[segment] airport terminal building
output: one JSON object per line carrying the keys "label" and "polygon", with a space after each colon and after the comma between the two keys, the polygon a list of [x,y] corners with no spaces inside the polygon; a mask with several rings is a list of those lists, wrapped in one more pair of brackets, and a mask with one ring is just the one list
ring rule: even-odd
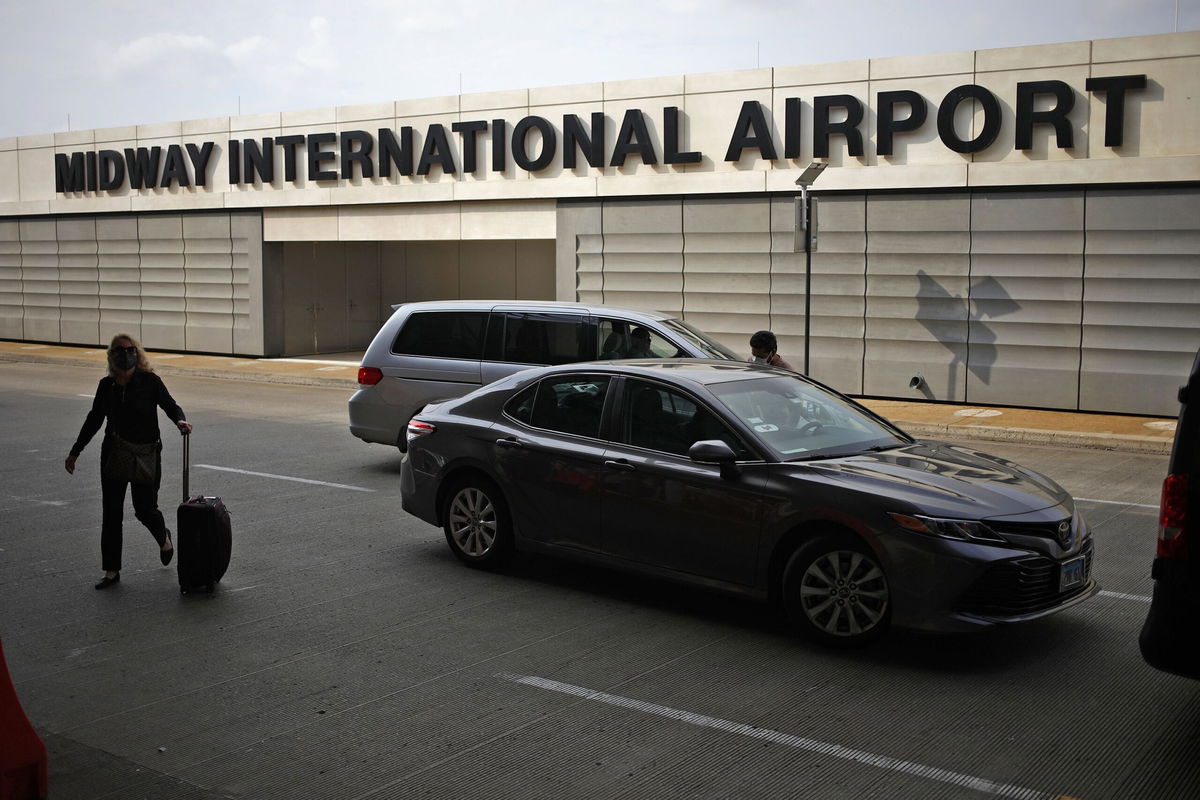
{"label": "airport terminal building", "polygon": [[[774,329],[785,357],[817,378],[848,394],[1145,414],[1175,414],[1175,392],[1200,345],[1200,32],[515,90],[0,139],[0,339],[98,345],[122,330],[154,349],[264,356],[328,353],[364,348],[396,302],[451,298],[573,300],[673,312],[741,352],[755,329]],[[812,161],[828,165],[809,191],[819,202],[811,254],[797,244],[796,179]]]}

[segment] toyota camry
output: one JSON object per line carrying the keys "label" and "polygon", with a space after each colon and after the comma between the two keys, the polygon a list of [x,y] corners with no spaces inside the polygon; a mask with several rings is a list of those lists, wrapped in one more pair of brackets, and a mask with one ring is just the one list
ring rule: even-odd
{"label": "toyota camry", "polygon": [[738,593],[780,604],[799,631],[826,644],[862,644],[877,638],[892,625],[939,631],[961,631],[1037,618],[1078,604],[1099,591],[1091,575],[1093,540],[1070,495],[1051,480],[1011,462],[955,444],[917,440],[848,397],[793,372],[741,362],[682,359],[573,364],[527,370],[450,401],[427,406],[408,423],[408,455],[401,468],[404,510],[442,529],[455,556],[473,567],[500,567],[518,550],[567,557]]}

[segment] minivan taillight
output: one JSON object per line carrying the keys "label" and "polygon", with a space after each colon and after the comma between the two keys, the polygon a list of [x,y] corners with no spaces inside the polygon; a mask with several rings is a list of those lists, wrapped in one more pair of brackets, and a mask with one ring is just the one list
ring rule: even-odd
{"label": "minivan taillight", "polygon": [[1163,484],[1160,505],[1160,523],[1157,546],[1158,557],[1182,559],[1188,557],[1185,530],[1188,513],[1188,476],[1184,474],[1171,474],[1166,477]]}
{"label": "minivan taillight", "polygon": [[435,433],[437,428],[434,425],[424,422],[416,420],[410,420],[407,426],[407,433],[406,438],[409,443],[415,439]]}
{"label": "minivan taillight", "polygon": [[379,368],[369,367],[359,367],[357,382],[361,385],[369,386],[378,384],[383,379],[383,373]]}

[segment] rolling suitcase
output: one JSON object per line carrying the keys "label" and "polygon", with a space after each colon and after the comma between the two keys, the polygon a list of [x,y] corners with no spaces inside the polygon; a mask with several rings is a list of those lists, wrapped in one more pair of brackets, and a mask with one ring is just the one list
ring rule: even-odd
{"label": "rolling suitcase", "polygon": [[190,434],[183,437],[183,498],[177,512],[177,569],[181,594],[186,594],[199,588],[210,594],[227,569],[231,558],[232,536],[230,515],[220,498],[200,495],[188,496],[190,454],[189,449]]}

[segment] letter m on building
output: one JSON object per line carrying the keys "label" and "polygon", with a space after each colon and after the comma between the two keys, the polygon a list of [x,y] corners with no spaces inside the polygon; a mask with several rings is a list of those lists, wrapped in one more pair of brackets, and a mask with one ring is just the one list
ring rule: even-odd
{"label": "letter m on building", "polygon": [[65,154],[55,154],[56,180],[56,192],[60,193],[69,192],[84,192],[86,184],[85,153],[81,152],[74,152],[69,157]]}

